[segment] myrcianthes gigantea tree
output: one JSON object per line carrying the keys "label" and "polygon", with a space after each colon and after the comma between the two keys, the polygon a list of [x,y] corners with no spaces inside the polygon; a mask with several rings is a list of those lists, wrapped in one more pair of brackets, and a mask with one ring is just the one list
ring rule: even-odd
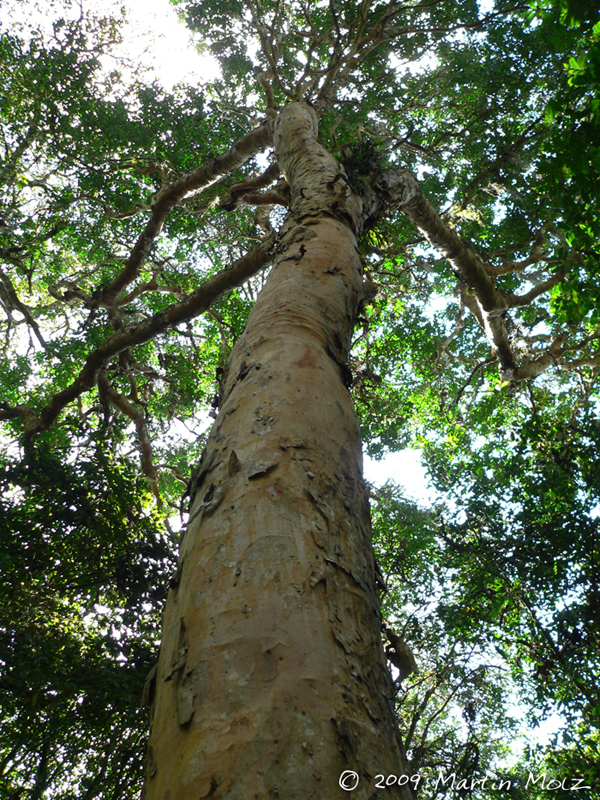
{"label": "myrcianthes gigantea tree", "polygon": [[[47,13],[37,29],[14,21],[0,37],[0,303],[2,314],[0,504],[0,683],[0,795],[33,799],[199,800],[436,798],[440,769],[450,799],[490,800],[487,776],[508,776],[525,800],[539,800],[538,786],[520,778],[543,768],[562,785],[585,769],[590,786],[598,765],[600,600],[598,376],[600,372],[598,10],[593,3],[556,0],[531,3],[250,0],[183,0],[174,4],[220,65],[218,78],[167,93],[141,73],[122,73],[122,60],[110,60],[121,24],[40,0]],[[418,510],[392,487],[376,491],[363,483],[361,441],[371,455],[413,444],[423,449],[435,487],[453,500],[446,509]],[[516,734],[509,700],[517,690],[533,721],[558,708],[570,738],[559,748],[502,763]],[[157,661],[158,620],[169,586]]]}
{"label": "myrcianthes gigantea tree", "polygon": [[373,780],[378,771],[402,776],[406,771],[393,713],[391,680],[384,657],[367,493],[363,479],[359,426],[346,383],[347,359],[356,315],[373,287],[365,284],[357,240],[363,217],[363,205],[336,162],[317,142],[317,116],[308,104],[291,103],[275,116],[273,127],[274,154],[290,189],[289,214],[275,252],[273,268],[225,367],[219,413],[202,457],[176,579],[165,613],[144,798],[240,797],[331,798],[344,795],[337,782],[345,769],[356,770],[363,780],[353,797],[375,797]]}

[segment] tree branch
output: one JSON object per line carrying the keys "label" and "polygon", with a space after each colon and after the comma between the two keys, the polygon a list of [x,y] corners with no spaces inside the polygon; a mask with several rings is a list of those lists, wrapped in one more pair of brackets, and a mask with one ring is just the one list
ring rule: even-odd
{"label": "tree branch", "polygon": [[276,160],[261,174],[250,179],[237,183],[230,188],[226,197],[222,202],[221,207],[227,211],[233,211],[239,200],[246,194],[269,186],[276,181],[281,173],[281,170]]}
{"label": "tree branch", "polygon": [[148,479],[151,490],[160,505],[161,502],[158,486],[158,478],[156,469],[153,463],[153,452],[145,417],[141,410],[137,408],[126,398],[121,395],[110,383],[103,369],[98,376],[98,388],[101,395],[132,420],[135,426],[140,447],[140,455],[142,471]]}
{"label": "tree branch", "polygon": [[254,155],[272,144],[271,124],[267,121],[241,138],[230,150],[206,164],[194,170],[158,192],[153,201],[151,216],[139,237],[122,271],[104,291],[96,304],[107,307],[113,304],[119,293],[137,278],[141,267],[154,241],[161,231],[169,211],[189,194],[200,191],[212,185],[241,166]]}
{"label": "tree branch", "polygon": [[516,295],[513,293],[506,293],[506,297],[510,308],[520,307],[524,307],[528,305],[540,295],[549,291],[555,286],[563,281],[566,274],[566,270],[562,270],[536,286],[524,295]]}
{"label": "tree branch", "polygon": [[42,335],[39,327],[36,321],[33,317],[30,311],[22,302],[18,296],[9,276],[0,269],[0,281],[4,287],[8,301],[12,304],[13,309],[18,310],[23,316],[34,332],[43,348],[46,348],[46,343]]}
{"label": "tree branch", "polygon": [[270,261],[273,244],[272,238],[254,248],[228,269],[221,271],[206,281],[200,288],[183,300],[172,305],[139,324],[117,331],[107,339],[105,343],[88,354],[84,365],[76,379],[64,390],[53,397],[45,408],[37,415],[29,406],[23,405],[12,408],[3,404],[0,408],[0,420],[23,416],[25,433],[28,438],[52,426],[63,409],[74,400],[95,386],[101,371],[112,358],[128,348],[150,341],[161,333],[181,323],[192,319],[204,312],[226,291],[240,285]]}
{"label": "tree branch", "polygon": [[492,279],[488,274],[481,258],[472,251],[455,231],[447,225],[424,195],[416,178],[407,171],[391,169],[381,174],[376,181],[376,187],[382,198],[373,205],[387,201],[402,211],[425,237],[453,266],[459,279],[465,286],[463,300],[467,306],[476,305],[474,312],[483,328],[495,354],[498,358],[504,378],[511,379],[517,365],[509,342],[508,333],[504,320],[504,314],[510,305],[505,295],[496,288]]}

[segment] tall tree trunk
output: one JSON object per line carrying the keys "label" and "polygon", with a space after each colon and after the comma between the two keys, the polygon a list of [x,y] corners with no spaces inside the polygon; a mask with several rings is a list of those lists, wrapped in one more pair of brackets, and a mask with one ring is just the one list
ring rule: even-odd
{"label": "tall tree trunk", "polygon": [[[274,128],[275,155],[291,187],[292,205],[275,264],[229,360],[220,411],[201,463],[191,521],[182,544],[178,585],[171,591],[165,616],[145,788],[145,800],[199,800],[204,797],[249,800],[253,798],[409,798],[407,788],[375,789],[375,775],[402,774],[402,755],[391,703],[392,687],[382,648],[368,503],[363,477],[359,428],[344,378],[353,322],[364,294],[361,262],[353,229],[360,224],[361,202],[348,186],[334,159],[317,143],[314,111],[296,102],[280,113]],[[359,785],[352,793],[341,790],[337,781],[344,769],[358,772]]]}

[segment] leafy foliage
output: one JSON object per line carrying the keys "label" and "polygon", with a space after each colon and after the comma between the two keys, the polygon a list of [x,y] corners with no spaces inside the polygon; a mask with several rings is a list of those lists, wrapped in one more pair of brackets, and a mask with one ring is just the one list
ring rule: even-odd
{"label": "leafy foliage", "polygon": [[57,448],[39,447],[19,462],[4,458],[0,466],[2,567],[0,575],[3,600],[0,619],[3,718],[0,728],[2,771],[0,789],[3,797],[55,797],[94,796],[135,797],[140,776],[146,713],[140,709],[143,685],[155,657],[158,616],[166,595],[167,577],[173,566],[171,545],[149,504],[148,491],[139,475],[98,448],[92,461],[68,462]]}

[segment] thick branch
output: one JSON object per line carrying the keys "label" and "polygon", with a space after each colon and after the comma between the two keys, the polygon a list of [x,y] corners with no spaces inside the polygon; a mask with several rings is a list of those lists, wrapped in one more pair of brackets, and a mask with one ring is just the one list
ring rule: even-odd
{"label": "thick branch", "polygon": [[585,367],[594,368],[600,366],[600,355],[597,350],[594,355],[568,361],[564,357],[566,353],[580,350],[599,338],[598,330],[577,344],[573,345],[565,344],[568,334],[564,333],[554,339],[547,350],[537,358],[519,367],[515,373],[514,379],[519,381],[527,379],[532,379],[538,376],[552,365],[564,371],[570,371]]}
{"label": "thick branch", "polygon": [[252,193],[244,195],[242,199],[242,202],[247,205],[262,206],[268,206],[279,205],[287,208],[289,205],[289,197],[275,189],[273,189],[263,193]]}
{"label": "thick branch", "polygon": [[240,139],[229,151],[187,174],[159,192],[153,202],[151,216],[135,245],[122,271],[103,292],[99,305],[109,306],[113,304],[119,293],[137,278],[141,267],[154,241],[161,231],[169,211],[190,193],[205,189],[240,167],[254,155],[272,144],[271,126],[267,121]]}
{"label": "thick branch", "polygon": [[181,301],[183,293],[180,287],[174,286],[169,286],[158,284],[157,279],[159,273],[155,273],[149,282],[139,285],[131,292],[119,299],[117,305],[121,307],[127,305],[141,295],[152,291],[156,291],[160,293],[170,293],[175,295]]}
{"label": "thick branch", "polygon": [[507,293],[506,297],[510,308],[517,307],[524,307],[528,305],[540,295],[549,291],[555,286],[564,280],[566,272],[563,270],[550,277],[550,278],[534,287],[530,291],[523,295],[516,295],[512,293]]}
{"label": "thick branch", "polygon": [[506,296],[496,288],[492,279],[488,274],[480,257],[473,252],[453,229],[447,225],[424,195],[415,177],[407,171],[389,170],[381,175],[377,182],[377,188],[385,200],[399,208],[434,247],[441,252],[454,268],[458,277],[465,287],[464,298],[466,305],[470,305],[467,299],[472,299],[477,307],[476,315],[481,324],[506,376],[511,378],[517,365],[509,341],[503,315],[510,305]]}
{"label": "thick branch", "polygon": [[[565,336],[558,337],[540,357],[528,364],[518,366],[509,338],[504,318],[508,309],[527,306],[542,294],[547,292],[563,280],[566,273],[562,270],[536,286],[524,295],[503,292],[496,288],[494,281],[494,272],[467,245],[456,232],[447,225],[423,194],[416,178],[408,171],[390,170],[381,175],[375,183],[376,194],[368,200],[367,216],[376,216],[381,210],[381,203],[390,203],[400,209],[433,246],[452,264],[461,283],[460,295],[463,302],[471,311],[485,332],[494,354],[499,360],[503,379],[516,381],[534,378],[554,363],[564,369],[576,368],[558,358],[570,348],[563,345]],[[537,234],[531,256],[534,260],[542,260],[541,249],[544,231]],[[596,357],[580,360],[581,365],[596,366]]]}
{"label": "thick branch", "polygon": [[207,281],[197,290],[182,301],[174,304],[137,325],[117,331],[107,339],[103,345],[89,353],[84,365],[77,378],[66,389],[54,396],[47,406],[37,416],[29,406],[0,409],[0,420],[23,416],[25,423],[25,431],[28,437],[50,427],[65,407],[96,384],[100,371],[113,357],[128,348],[151,340],[161,333],[183,322],[191,320],[207,310],[223,293],[241,284],[257,272],[270,261],[273,241],[269,240],[256,247],[240,259],[229,269],[221,271]]}
{"label": "thick branch", "polygon": [[558,363],[559,368],[568,371],[577,369],[583,367],[600,367],[600,355],[578,359],[568,362],[560,359]]}
{"label": "thick branch", "polygon": [[281,170],[276,160],[261,174],[253,178],[236,184],[230,188],[228,194],[221,204],[223,209],[227,211],[233,211],[239,200],[247,194],[267,187],[276,181],[281,173]]}
{"label": "thick branch", "polygon": [[[544,249],[546,241],[546,236],[547,226],[542,226],[533,237],[529,237],[523,242],[511,250],[507,250],[503,248],[493,251],[488,254],[488,258],[521,249],[533,240],[533,244],[528,257],[521,261],[517,261],[507,262],[497,267],[486,262],[484,265],[486,270],[491,277],[497,277],[501,275],[512,273],[520,277],[524,270],[530,265],[545,261],[550,262],[554,260],[545,254]],[[522,276],[525,280],[531,281],[535,279],[534,275]]]}

